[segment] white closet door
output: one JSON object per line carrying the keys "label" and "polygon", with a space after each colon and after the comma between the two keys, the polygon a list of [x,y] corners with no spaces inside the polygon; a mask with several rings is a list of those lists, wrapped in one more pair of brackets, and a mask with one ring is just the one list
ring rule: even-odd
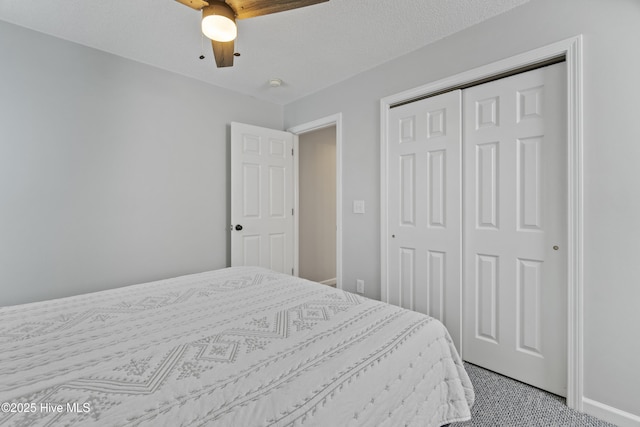
{"label": "white closet door", "polygon": [[293,274],[293,158],[292,154],[293,134],[286,132],[239,123],[231,123],[231,262],[232,266],[260,266],[288,274]]}
{"label": "white closet door", "polygon": [[460,301],[461,284],[460,279],[460,227],[461,180],[460,175],[461,150],[460,91],[459,90],[394,108],[389,112],[388,145],[388,291],[386,295],[386,302],[427,314],[442,321],[448,329],[458,350],[461,342]]}
{"label": "white closet door", "polygon": [[565,64],[561,63],[467,89],[463,93],[464,117],[465,212],[464,219],[464,359],[468,361],[560,395],[566,396],[566,308],[567,186],[566,101]]}

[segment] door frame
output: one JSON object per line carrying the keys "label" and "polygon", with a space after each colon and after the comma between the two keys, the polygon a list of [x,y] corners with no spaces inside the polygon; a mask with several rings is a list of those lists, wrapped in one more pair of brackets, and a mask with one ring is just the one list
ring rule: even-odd
{"label": "door frame", "polygon": [[489,78],[538,63],[560,57],[564,57],[567,64],[567,133],[568,153],[567,174],[568,215],[567,232],[568,243],[567,264],[567,338],[567,405],[573,409],[583,412],[583,276],[584,272],[583,259],[583,82],[583,45],[582,34],[558,42],[436,81],[399,93],[382,98],[380,102],[380,153],[381,159],[380,166],[381,204],[380,208],[381,280],[381,297],[383,301],[387,298],[389,282],[387,262],[388,256],[388,217],[387,194],[388,168],[387,137],[389,110],[392,105],[439,93],[447,89]]}
{"label": "door frame", "polygon": [[294,216],[294,267],[295,275],[299,277],[299,214],[300,210],[299,203],[299,135],[332,126],[336,127],[336,289],[342,289],[342,244],[343,240],[342,231],[342,145],[343,141],[342,134],[342,113],[333,114],[316,120],[291,127],[286,130],[294,135],[294,174],[293,178],[294,182],[294,208],[296,213]]}

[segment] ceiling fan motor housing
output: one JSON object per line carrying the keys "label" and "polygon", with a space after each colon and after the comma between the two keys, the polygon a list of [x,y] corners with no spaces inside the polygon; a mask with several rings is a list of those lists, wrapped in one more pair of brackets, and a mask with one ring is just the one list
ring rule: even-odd
{"label": "ceiling fan motor housing", "polygon": [[234,27],[234,33],[235,31],[235,23],[236,15],[233,9],[227,4],[223,1],[213,0],[210,1],[208,6],[206,6],[202,9],[202,13],[203,31],[209,38],[220,41],[230,41],[234,39],[235,35],[234,34],[233,39],[229,40],[220,40],[213,37],[205,31],[205,25],[204,23],[207,18],[212,16],[219,17],[223,17],[228,19],[230,24]]}
{"label": "ceiling fan motor housing", "polygon": [[[211,41],[217,67],[232,67],[234,56],[241,56],[234,49],[234,41],[237,35],[236,19],[243,19],[275,13],[308,6],[329,1],[330,0],[176,0],[176,1],[193,9],[202,11],[202,31]],[[205,23],[205,21],[213,21]]]}
{"label": "ceiling fan motor housing", "polygon": [[202,8],[202,18],[212,15],[219,15],[224,16],[235,22],[236,15],[234,11],[228,4],[223,1],[217,0],[209,0],[209,5]]}

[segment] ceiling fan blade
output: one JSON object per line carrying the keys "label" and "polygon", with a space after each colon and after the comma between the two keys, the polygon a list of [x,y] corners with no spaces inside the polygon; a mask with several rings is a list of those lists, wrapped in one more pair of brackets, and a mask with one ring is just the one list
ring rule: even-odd
{"label": "ceiling fan blade", "polygon": [[226,42],[220,42],[211,40],[216,64],[218,68],[225,67],[229,67],[233,66],[234,56],[234,41]]}
{"label": "ceiling fan blade", "polygon": [[201,0],[175,0],[178,2],[191,8],[195,10],[200,10],[206,6],[210,5],[207,1]]}
{"label": "ceiling fan blade", "polygon": [[230,5],[236,13],[236,19],[244,19],[264,15],[281,12],[293,9],[309,6],[316,4],[325,2],[330,0],[226,0],[226,3]]}

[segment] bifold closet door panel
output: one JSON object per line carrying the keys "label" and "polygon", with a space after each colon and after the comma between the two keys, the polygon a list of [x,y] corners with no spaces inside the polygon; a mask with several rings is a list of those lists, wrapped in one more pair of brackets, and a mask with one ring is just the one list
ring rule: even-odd
{"label": "bifold closet door panel", "polygon": [[560,395],[566,395],[567,217],[567,168],[565,63],[560,63],[463,90],[464,213],[463,218],[464,229],[463,268],[464,359],[468,361]]}
{"label": "bifold closet door panel", "polygon": [[390,109],[388,135],[388,264],[389,290],[387,302],[427,314],[442,321],[449,331],[457,348],[460,349],[461,335],[460,311],[461,215],[461,91],[455,91]]}

